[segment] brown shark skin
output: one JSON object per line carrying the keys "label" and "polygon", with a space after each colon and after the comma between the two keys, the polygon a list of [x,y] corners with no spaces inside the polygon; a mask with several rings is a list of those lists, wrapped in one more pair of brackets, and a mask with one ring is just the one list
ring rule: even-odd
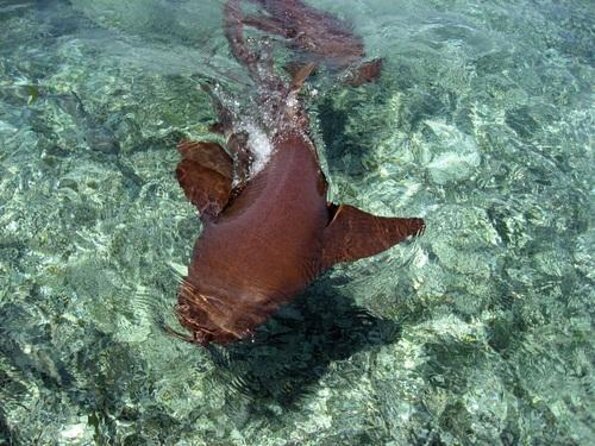
{"label": "brown shark skin", "polygon": [[226,35],[234,57],[246,67],[257,87],[259,110],[264,116],[262,127],[268,134],[272,150],[266,165],[250,178],[249,137],[237,122],[238,118],[213,95],[220,122],[217,126],[227,138],[226,148],[216,143],[183,141],[178,147],[182,158],[175,173],[187,197],[199,210],[204,229],[195,244],[187,275],[180,287],[176,312],[179,321],[192,335],[181,334],[169,329],[170,333],[190,342],[205,346],[211,343],[226,344],[247,337],[273,313],[311,283],[318,275],[339,262],[347,262],[374,255],[424,230],[424,221],[418,218],[377,217],[348,205],[337,205],[327,202],[327,182],[321,170],[315,146],[308,134],[308,118],[296,94],[314,67],[310,65],[297,72],[289,85],[273,72],[271,62],[247,46],[242,35],[243,18],[239,9],[241,0],[227,0],[224,10]]}
{"label": "brown shark skin", "polygon": [[242,23],[273,34],[279,35],[288,40],[288,46],[292,49],[301,53],[301,58],[305,63],[312,62],[325,65],[329,68],[336,70],[347,70],[344,82],[353,86],[358,86],[364,83],[374,81],[380,74],[383,60],[379,59],[364,62],[365,52],[363,41],[360,37],[352,32],[349,24],[329,13],[312,8],[300,0],[249,0],[253,3],[260,5],[267,14],[245,16]]}
{"label": "brown shark skin", "polygon": [[[314,146],[305,133],[295,130],[290,130],[275,137],[273,154],[266,167],[252,179],[230,205],[214,218],[203,218],[204,225],[202,233],[195,244],[187,276],[179,292],[177,310],[180,322],[193,333],[193,338],[187,340],[203,345],[213,342],[224,344],[246,337],[282,305],[308,286],[316,277],[337,262],[349,261],[378,253],[411,236],[420,233],[424,227],[423,219],[404,219],[376,217],[346,205],[337,206],[327,202],[327,183],[320,169]],[[339,219],[344,211],[354,218]],[[358,216],[364,220],[359,228]]]}
{"label": "brown shark skin", "polygon": [[[323,269],[321,258],[322,232],[328,221],[326,198],[326,185],[319,187],[324,181],[309,140],[297,133],[279,136],[274,143],[277,149],[265,169],[252,179],[231,205],[214,221],[205,223],[202,233],[195,245],[186,283],[179,297],[179,306],[190,305],[197,290],[204,296],[216,296],[222,306],[220,314],[215,302],[193,307],[197,313],[188,319],[201,321],[201,327],[192,327],[193,332],[203,335],[198,343],[204,344],[213,341],[222,344],[241,338],[263,322],[281,305],[307,286]],[[184,291],[188,289],[192,291],[188,296]]]}
{"label": "brown shark skin", "polygon": [[333,63],[342,66],[357,62],[364,56],[364,46],[361,38],[350,31],[350,26],[331,14],[311,8],[300,0],[250,0],[254,3],[261,5],[268,15],[248,16],[244,18],[244,23],[271,33],[277,34],[289,39],[291,47],[296,50],[307,52],[316,58],[315,62]]}

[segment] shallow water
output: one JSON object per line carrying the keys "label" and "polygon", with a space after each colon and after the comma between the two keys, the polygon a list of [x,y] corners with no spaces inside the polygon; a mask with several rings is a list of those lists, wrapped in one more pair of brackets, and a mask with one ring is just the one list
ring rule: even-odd
{"label": "shallow water", "polygon": [[183,136],[203,138],[214,116],[207,97],[195,87],[215,77],[231,92],[244,92],[246,75],[230,58],[220,27],[221,3],[213,0],[148,0],[127,3],[113,0],[29,1],[2,0],[0,8],[0,444],[354,445],[595,444],[595,399],[593,313],[594,290],[593,169],[595,8],[590,0],[456,1],[323,0],[318,5],[349,19],[365,38],[369,56],[384,56],[386,64],[380,83],[350,90],[321,72],[308,89],[314,137],[326,161],[334,198],[380,214],[423,216],[428,224],[424,237],[375,257],[333,269],[260,331],[254,342],[208,352],[168,337],[158,326],[161,319],[172,325],[178,274],[183,274],[200,225],[172,175],[178,159],[174,144]]}

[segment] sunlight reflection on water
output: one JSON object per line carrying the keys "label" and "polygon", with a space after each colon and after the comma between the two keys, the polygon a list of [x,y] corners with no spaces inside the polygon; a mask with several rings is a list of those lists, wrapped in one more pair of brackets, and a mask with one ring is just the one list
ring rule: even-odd
{"label": "sunlight reflection on water", "polygon": [[165,336],[154,321],[163,317],[171,324],[177,277],[171,265],[186,263],[200,226],[172,175],[179,157],[173,147],[181,137],[204,138],[214,116],[209,100],[196,86],[212,77],[243,101],[248,78],[229,56],[221,28],[221,1],[150,0],[137,2],[71,0],[40,3],[6,2],[0,6],[0,341],[0,440],[17,444],[319,444],[589,444],[593,442],[593,253],[593,77],[592,7],[589,1],[558,2],[376,1],[320,2],[320,6],[348,18],[365,38],[369,54],[386,58],[381,82],[354,90],[336,84],[322,73],[312,81],[319,94],[310,96],[312,127],[332,183],[332,197],[381,214],[423,215],[429,225],[423,238],[373,258],[335,268],[261,330],[254,342],[208,353]]}

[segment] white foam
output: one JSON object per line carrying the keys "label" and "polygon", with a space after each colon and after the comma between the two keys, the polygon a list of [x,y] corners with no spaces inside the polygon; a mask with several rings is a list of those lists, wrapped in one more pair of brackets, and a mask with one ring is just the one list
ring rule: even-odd
{"label": "white foam", "polygon": [[245,123],[242,128],[249,134],[248,143],[248,147],[253,157],[250,173],[251,177],[255,175],[265,167],[269,160],[273,151],[273,146],[265,131],[252,123]]}
{"label": "white foam", "polygon": [[84,436],[86,429],[86,424],[82,423],[77,423],[79,424],[74,424],[66,426],[66,427],[61,433],[61,435],[64,439],[72,441],[79,439]]}

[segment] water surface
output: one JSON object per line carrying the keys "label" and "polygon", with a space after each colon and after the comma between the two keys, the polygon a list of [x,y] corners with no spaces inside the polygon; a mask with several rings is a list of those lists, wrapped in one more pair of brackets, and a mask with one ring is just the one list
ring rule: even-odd
{"label": "water surface", "polygon": [[428,224],[424,237],[372,258],[334,268],[260,331],[255,341],[209,352],[167,337],[156,321],[172,323],[178,275],[183,273],[201,225],[172,175],[178,159],[174,144],[182,137],[205,138],[214,116],[208,99],[196,86],[214,78],[245,101],[246,76],[230,57],[220,27],[222,2],[211,0],[93,0],[49,1],[0,0],[0,444],[249,445],[401,445],[518,444],[585,445],[595,443],[593,301],[595,234],[593,229],[594,9],[592,1],[353,0],[316,2],[320,6],[350,20],[365,39],[369,55],[386,58],[380,83],[357,89],[345,88],[321,72],[306,93],[313,125],[312,133],[326,161],[334,198],[383,215],[423,216]]}

